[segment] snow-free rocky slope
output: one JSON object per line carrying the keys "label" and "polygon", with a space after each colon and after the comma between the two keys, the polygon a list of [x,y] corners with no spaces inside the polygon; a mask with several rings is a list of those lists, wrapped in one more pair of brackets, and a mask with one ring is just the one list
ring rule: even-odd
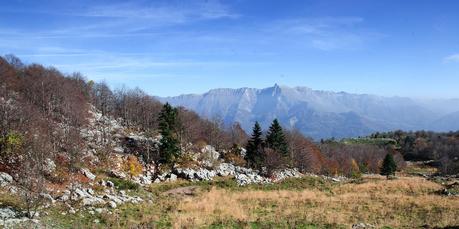
{"label": "snow-free rocky slope", "polygon": [[234,89],[215,89],[203,94],[182,95],[175,97],[157,98],[163,102],[168,102],[176,106],[182,106],[195,111],[206,118],[222,118],[226,125],[238,121],[246,131],[250,131],[254,122],[259,121],[265,129],[274,118],[278,118],[284,127],[296,128],[306,135],[316,139],[334,137],[339,138],[366,135],[377,131],[402,130],[425,130],[447,131],[452,130],[458,125],[448,125],[449,120],[447,116],[459,111],[458,100],[438,100],[434,103],[402,97],[386,97],[364,94],[353,94],[342,92],[319,91],[304,87],[289,87],[276,85],[272,87],[261,89],[246,88]]}

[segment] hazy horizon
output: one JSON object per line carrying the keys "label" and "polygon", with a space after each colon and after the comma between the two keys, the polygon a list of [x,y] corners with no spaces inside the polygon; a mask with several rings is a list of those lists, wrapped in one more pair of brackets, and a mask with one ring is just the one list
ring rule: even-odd
{"label": "hazy horizon", "polygon": [[[434,98],[418,96],[400,95],[384,95],[368,92],[370,93],[361,92],[357,92],[329,89],[323,89],[313,88],[309,86],[305,85],[287,85],[274,82],[274,84],[260,87],[252,87],[248,86],[238,87],[225,87],[204,89],[204,91],[191,92],[172,95],[158,96],[160,95],[151,94],[152,96],[163,97],[174,97],[184,95],[200,95],[204,94],[213,90],[224,89],[236,90],[245,88],[254,89],[260,90],[274,87],[276,84],[282,87],[297,88],[308,88],[314,91],[320,91],[336,93],[341,93],[341,92],[350,94],[363,95],[370,95],[374,96],[387,97],[389,98],[394,97],[407,98],[423,100],[459,100],[459,96],[457,97],[438,97]],[[140,86],[136,86],[140,89],[143,88]]]}

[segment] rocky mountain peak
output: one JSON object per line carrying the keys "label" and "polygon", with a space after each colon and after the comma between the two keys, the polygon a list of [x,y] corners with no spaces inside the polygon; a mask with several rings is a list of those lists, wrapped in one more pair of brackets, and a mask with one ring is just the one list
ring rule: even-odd
{"label": "rocky mountain peak", "polygon": [[[305,87],[295,87],[281,86],[277,82],[274,86],[262,89],[243,88],[237,89],[214,89],[204,94],[200,95],[159,98],[162,102],[169,102],[174,105],[188,108],[207,118],[211,118],[218,115],[228,124],[239,121],[245,130],[249,131],[255,121],[259,121],[262,125],[267,126],[273,118],[278,118],[282,125],[286,127],[299,129],[303,134],[317,139],[333,137],[355,137],[361,135],[366,135],[376,131],[386,131],[398,129],[407,130],[419,130],[423,129],[443,131],[449,131],[449,128],[439,129],[434,123],[442,117],[452,113],[450,108],[455,106],[448,101],[438,102],[433,106],[429,103],[421,103],[414,99],[401,97],[387,97],[364,94],[353,94],[345,92],[320,91]],[[449,106],[449,109],[438,109],[439,103],[443,106]]]}

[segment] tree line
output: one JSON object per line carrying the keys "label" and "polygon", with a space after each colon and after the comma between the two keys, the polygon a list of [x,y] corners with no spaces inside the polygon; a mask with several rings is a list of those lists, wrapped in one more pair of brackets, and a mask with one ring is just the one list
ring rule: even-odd
{"label": "tree line", "polygon": [[402,154],[405,159],[411,161],[433,161],[432,164],[440,168],[440,171],[444,174],[457,174],[459,171],[459,132],[440,133],[429,131],[422,131],[408,132],[399,130],[385,133],[376,133],[371,135],[372,138],[390,138],[395,140],[399,149],[398,151]]}

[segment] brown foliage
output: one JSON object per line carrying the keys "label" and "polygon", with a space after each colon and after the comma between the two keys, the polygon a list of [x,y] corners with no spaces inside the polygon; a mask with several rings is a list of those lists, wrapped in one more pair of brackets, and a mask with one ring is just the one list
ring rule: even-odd
{"label": "brown foliage", "polygon": [[299,169],[303,172],[308,172],[317,173],[321,172],[321,171],[324,166],[325,159],[317,146],[310,140],[305,137],[297,130],[293,130],[286,133],[286,137],[288,142],[291,156],[293,163],[293,165]]}

